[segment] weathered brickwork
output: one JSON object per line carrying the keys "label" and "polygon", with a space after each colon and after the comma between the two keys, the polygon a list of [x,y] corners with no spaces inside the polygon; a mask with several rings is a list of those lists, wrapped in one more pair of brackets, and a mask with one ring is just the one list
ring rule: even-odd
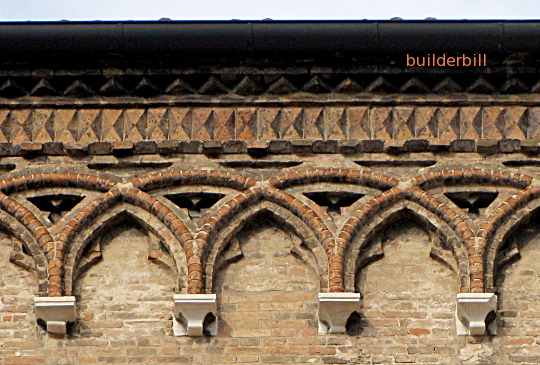
{"label": "weathered brickwork", "polygon": [[[266,59],[248,67],[244,64],[173,63],[177,68],[76,68],[75,64],[34,70],[33,65],[0,64],[0,365],[189,364],[377,364],[520,365],[540,363],[539,253],[540,183],[540,89],[535,68],[513,67],[516,59],[507,59],[487,70],[470,72],[418,72],[397,67],[391,58],[362,61],[324,66],[297,59],[289,68]],[[217,294],[217,336],[176,336],[173,294]],[[456,294],[497,294],[497,334],[458,337]],[[321,293],[333,295],[360,293],[360,306],[347,322],[346,333],[321,334],[319,315]],[[47,332],[33,305],[34,297],[76,297],[76,318],[63,337]]]}
{"label": "weathered brickwork", "polygon": [[233,67],[220,68],[214,65],[212,73],[203,68],[171,69],[158,69],[151,67],[144,69],[133,68],[128,71],[120,69],[90,70],[70,69],[52,70],[1,70],[0,97],[9,99],[32,96],[37,97],[53,97],[82,98],[121,96],[148,97],[161,95],[191,97],[198,97],[208,95],[226,95],[236,97],[257,95],[266,96],[308,94],[323,96],[331,94],[353,95],[362,92],[381,94],[399,93],[408,94],[427,94],[431,93],[446,94],[465,92],[472,94],[498,94],[535,93],[540,90],[540,85],[534,71],[516,69],[509,79],[501,79],[497,74],[487,73],[466,77],[458,71],[432,75],[409,71],[407,77],[403,77],[400,68],[388,68],[382,72],[367,71],[364,67],[343,67],[337,72],[328,67],[314,70],[300,65],[292,68],[275,67],[272,71],[263,68]]}
{"label": "weathered brickwork", "polygon": [[[448,145],[455,140],[538,140],[540,117],[537,101],[533,99],[528,102],[518,99],[501,98],[470,100],[465,99],[452,101],[448,99],[431,97],[428,101],[399,100],[396,106],[388,105],[388,100],[350,100],[341,98],[324,102],[322,106],[291,107],[279,99],[258,102],[251,106],[234,104],[230,106],[212,105],[212,99],[202,100],[202,106],[194,107],[180,100],[172,100],[169,107],[140,103],[128,108],[123,104],[113,103],[107,108],[101,103],[96,106],[73,108],[59,108],[53,104],[47,108],[34,105],[6,104],[6,109],[0,110],[0,143],[63,143],[68,150],[84,147],[96,142],[107,142],[118,145],[147,141],[214,141],[218,142],[239,141],[249,144],[259,141],[283,140],[287,141],[304,140],[312,141],[373,140],[385,142],[390,146],[399,146],[410,140],[424,140],[430,145]],[[505,148],[511,152],[517,146],[510,145]],[[285,105],[276,107],[271,102]],[[230,145],[223,149],[231,150]]]}
{"label": "weathered brickwork", "polygon": [[[15,168],[0,179],[4,229],[2,244],[2,314],[0,364],[42,364],[173,363],[188,364],[277,363],[395,364],[404,363],[451,364],[524,364],[537,362],[535,303],[535,226],[525,222],[535,222],[539,195],[534,158],[519,154],[485,156],[470,152],[462,163],[451,156],[420,152],[406,155],[370,154],[270,155],[262,159],[266,164],[235,168],[219,164],[224,161],[262,161],[239,153],[232,158],[197,155],[94,156],[81,161],[68,156],[51,156],[40,161],[15,156],[3,158]],[[172,336],[172,293],[216,293],[218,297],[218,337],[199,338]],[[457,337],[455,330],[455,293],[487,291],[500,294],[498,313],[499,334],[487,338]],[[317,293],[327,291],[351,291],[362,293],[360,313],[350,318],[347,335],[319,335]],[[32,306],[33,295],[76,295],[78,321],[69,327],[66,338],[56,338],[37,326]],[[521,170],[506,161],[519,161],[532,165]],[[300,161],[296,166],[280,165],[280,161]],[[371,160],[369,168],[353,162]],[[436,163],[425,167],[425,160],[433,159]]]}

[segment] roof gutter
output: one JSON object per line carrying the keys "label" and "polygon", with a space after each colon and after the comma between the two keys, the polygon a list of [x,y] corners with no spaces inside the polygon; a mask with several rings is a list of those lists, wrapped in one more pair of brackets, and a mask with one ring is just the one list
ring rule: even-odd
{"label": "roof gutter", "polygon": [[163,54],[176,54],[189,57],[203,55],[231,55],[242,56],[276,54],[299,55],[311,54],[332,56],[338,54],[394,55],[406,52],[482,52],[490,54],[507,54],[519,52],[540,53],[540,21],[233,21],[137,22],[0,22],[0,57],[64,55],[68,56],[99,55],[138,55],[159,56]]}

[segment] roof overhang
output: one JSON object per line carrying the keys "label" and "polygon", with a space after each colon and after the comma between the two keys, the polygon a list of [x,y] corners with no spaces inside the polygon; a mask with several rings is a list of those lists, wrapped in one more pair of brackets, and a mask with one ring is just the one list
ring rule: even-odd
{"label": "roof overhang", "polygon": [[179,55],[186,57],[232,55],[238,57],[276,55],[306,56],[367,55],[375,56],[396,55],[405,52],[484,52],[494,56],[524,52],[537,54],[540,50],[540,20],[506,21],[493,20],[471,21],[442,20],[432,21],[364,21],[140,21],[58,22],[0,22],[0,57],[4,59],[21,57],[62,55],[63,57],[93,55],[99,57],[114,56],[148,56]]}

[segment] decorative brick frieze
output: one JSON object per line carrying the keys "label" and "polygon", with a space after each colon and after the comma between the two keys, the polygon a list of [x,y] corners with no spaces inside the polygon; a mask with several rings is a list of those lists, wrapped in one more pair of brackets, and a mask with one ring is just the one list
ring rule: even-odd
{"label": "decorative brick frieze", "polygon": [[[308,22],[243,21],[199,23],[164,20],[152,22],[61,23],[31,24],[0,23],[0,135],[0,365],[71,364],[464,364],[539,364],[540,226],[540,93],[537,21],[467,22],[412,21]],[[488,67],[420,69],[409,66],[409,54],[418,53],[418,34],[436,35],[428,43],[461,45],[471,57],[473,42],[485,44]],[[74,49],[87,53],[96,47],[106,51],[87,57]],[[412,45],[405,56],[398,49],[405,44]],[[336,43],[330,35],[343,36]]]}
{"label": "decorative brick frieze", "polygon": [[[19,105],[17,109],[0,109],[0,155],[41,154],[52,156],[83,153],[93,155],[116,153],[118,144],[130,143],[129,154],[145,154],[203,153],[211,155],[247,152],[252,155],[272,153],[339,153],[342,141],[367,141],[352,147],[358,152],[381,152],[386,144],[388,153],[448,152],[470,152],[470,146],[457,145],[455,141],[474,141],[477,152],[487,154],[521,152],[522,146],[530,152],[528,141],[539,139],[540,106],[508,105],[504,100],[479,103],[470,102],[467,106],[449,105],[443,97],[427,105],[419,105],[414,102],[399,101],[396,105],[376,105],[376,99],[366,102],[348,102],[341,106],[331,105],[298,106],[284,100],[281,106],[265,105],[247,108],[242,105],[182,105],[162,106],[158,103],[141,106],[118,105],[76,108],[53,105],[47,108]],[[288,141],[286,148],[268,142],[272,141]]]}
{"label": "decorative brick frieze", "polygon": [[34,70],[2,70],[1,74],[3,81],[0,85],[0,97],[18,100],[36,96],[60,100],[94,100],[96,96],[145,98],[159,96],[179,97],[200,99],[206,97],[223,97],[236,98],[261,96],[266,97],[305,95],[321,98],[338,95],[363,95],[360,93],[385,94],[400,92],[405,96],[409,94],[449,94],[466,92],[470,94],[507,94],[536,92],[539,84],[531,85],[527,81],[536,75],[529,72],[523,72],[517,67],[513,72],[514,77],[506,81],[490,73],[479,72],[464,82],[462,75],[448,70],[441,74],[412,73],[408,68],[405,79],[402,68],[386,65],[383,72],[374,72],[372,68],[355,67],[338,71],[325,68],[326,72],[313,74],[311,68],[294,66],[295,72],[281,68],[274,69],[269,73],[263,68],[259,68],[254,72],[253,68],[231,67],[211,72],[195,68],[188,71],[167,69],[118,69],[112,76],[106,70],[95,70],[88,72],[75,69],[65,70],[44,70],[49,74],[36,78]]}

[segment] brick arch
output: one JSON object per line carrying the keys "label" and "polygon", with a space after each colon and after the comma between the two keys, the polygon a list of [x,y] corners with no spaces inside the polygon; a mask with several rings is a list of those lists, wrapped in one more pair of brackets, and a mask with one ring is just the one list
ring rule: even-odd
{"label": "brick arch", "polygon": [[112,175],[100,174],[94,174],[70,170],[50,172],[44,171],[40,169],[30,169],[12,174],[4,175],[0,180],[0,191],[7,194],[18,191],[30,190],[41,187],[73,187],[102,192],[105,192],[113,188],[121,179]]}
{"label": "brick arch", "polygon": [[47,229],[32,212],[18,202],[4,194],[34,189],[42,187],[75,187],[103,192],[112,188],[121,179],[110,175],[84,173],[68,169],[53,172],[49,172],[39,169],[27,169],[15,173],[3,175],[0,181],[0,209],[4,210],[15,217],[35,236],[41,247],[45,252],[48,259],[48,296],[58,296],[62,294],[62,271],[63,249],[61,243],[54,239]]}
{"label": "brick arch", "polygon": [[251,178],[233,174],[227,171],[213,170],[194,170],[176,169],[174,168],[158,172],[153,172],[133,178],[130,180],[134,187],[144,191],[150,191],[159,188],[167,187],[180,184],[185,185],[190,184],[226,187],[242,191],[256,185],[256,181]]}
{"label": "brick arch", "polygon": [[[417,189],[406,191],[395,188],[377,196],[366,203],[363,208],[355,212],[345,223],[336,240],[330,259],[330,291],[344,291],[346,258],[352,247],[354,238],[360,235],[367,235],[366,228],[374,218],[384,216],[386,211],[399,204],[406,204],[413,207],[412,211],[421,219],[425,220],[446,235],[449,240],[455,235],[453,251],[458,252],[464,252],[456,256],[459,266],[464,268],[461,275],[466,275],[461,280],[461,291],[477,290],[482,292],[483,288],[482,280],[483,272],[482,267],[471,265],[471,256],[478,255],[474,244],[474,233],[465,216],[459,211],[449,206],[435,197]],[[365,240],[361,240],[360,245],[365,244]],[[477,287],[472,287],[475,282]],[[480,280],[480,287],[477,286]]]}
{"label": "brick arch", "polygon": [[74,236],[84,229],[86,226],[99,216],[99,214],[109,209],[120,201],[121,197],[121,193],[118,189],[114,189],[105,193],[89,202],[73,212],[66,224],[64,229],[58,233],[57,237],[60,242],[63,251],[69,251],[69,246]]}
{"label": "brick arch", "polygon": [[535,187],[531,187],[521,192],[511,196],[500,204],[493,215],[487,219],[480,228],[479,233],[479,244],[482,255],[485,274],[484,277],[484,283],[486,291],[493,292],[495,289],[495,280],[496,270],[495,263],[497,255],[509,236],[529,218],[540,209],[540,188]]}
{"label": "brick arch", "polygon": [[473,184],[502,186],[520,189],[524,189],[532,183],[533,178],[527,175],[516,173],[512,173],[500,170],[476,168],[457,168],[453,169],[439,169],[429,170],[423,174],[412,179],[413,184],[425,190],[429,190],[440,186]]}
{"label": "brick arch", "polygon": [[315,233],[328,254],[330,247],[334,244],[335,238],[335,232],[332,231],[331,227],[326,224],[325,221],[326,214],[320,209],[314,209],[297,198],[293,195],[286,192],[274,189],[265,189],[262,193],[263,198],[287,209],[303,220]]}
{"label": "brick arch", "polygon": [[[147,211],[142,208],[129,204],[121,203],[112,207],[98,216],[85,230],[80,232],[73,238],[72,243],[69,247],[64,259],[64,280],[63,280],[65,295],[73,295],[73,291],[76,279],[74,276],[78,267],[81,256],[85,249],[97,236],[105,230],[118,218],[124,215],[134,219],[140,226],[156,235],[166,246],[175,264],[178,276],[178,283],[182,282],[180,275],[182,271],[182,265],[187,271],[187,263],[186,256],[177,239],[174,235],[157,217],[153,216],[148,217]],[[182,289],[182,285],[179,284],[180,289]],[[183,285],[185,290],[186,285]]]}
{"label": "brick arch", "polygon": [[43,252],[47,260],[47,292],[49,296],[57,296],[61,295],[61,264],[58,259],[58,247],[56,242],[47,229],[31,211],[15,200],[0,192],[0,210],[11,216],[25,228],[30,233],[31,237],[30,242],[36,242],[35,252],[39,251]]}
{"label": "brick arch", "polygon": [[[333,246],[334,235],[324,221],[308,206],[292,195],[272,188],[267,187],[255,186],[244,192],[238,193],[221,206],[212,214],[204,218],[193,242],[193,251],[201,258],[203,257],[208,248],[210,241],[214,240],[219,233],[219,231],[244,210],[259,203],[262,199],[275,204],[291,212],[294,216],[298,217],[312,230],[327,253],[329,248]],[[193,277],[193,280],[200,280],[199,286],[193,289],[195,293],[203,290],[202,269],[198,278]]]}
{"label": "brick arch", "polygon": [[357,265],[357,260],[360,250],[366,246],[374,236],[384,228],[389,226],[397,216],[404,213],[408,213],[412,216],[413,220],[430,230],[436,231],[444,237],[451,248],[454,257],[457,263],[457,274],[460,291],[468,291],[470,286],[469,279],[469,267],[466,249],[456,234],[451,227],[432,213],[416,203],[408,200],[402,200],[380,213],[379,213],[376,218],[364,224],[356,233],[354,242],[348,246],[344,262],[344,286],[346,291],[355,291],[357,274],[360,269]]}
{"label": "brick arch", "polygon": [[316,261],[316,266],[312,268],[319,274],[321,291],[326,291],[328,288],[328,260],[324,248],[311,228],[298,217],[286,209],[272,202],[263,200],[243,211],[237,215],[222,228],[216,238],[210,242],[203,257],[203,262],[205,273],[205,290],[209,293],[215,291],[214,285],[216,272],[216,263],[219,256],[233,237],[244,227],[246,223],[263,213],[268,213],[281,225],[277,228],[283,228],[301,238],[305,245],[313,255]]}
{"label": "brick arch", "polygon": [[[58,236],[62,253],[70,250],[70,246],[73,240],[77,235],[102,214],[116,205],[123,201],[138,207],[144,210],[162,222],[174,235],[184,251],[188,261],[188,276],[191,270],[200,271],[201,266],[199,257],[195,256],[192,248],[193,234],[188,225],[179,218],[171,209],[154,197],[140,190],[134,188],[129,185],[119,185],[78,210],[66,225],[66,229],[60,232]],[[191,280],[188,283],[188,290],[192,287]]]}
{"label": "brick arch", "polygon": [[38,291],[40,295],[46,296],[48,292],[48,261],[44,251],[31,232],[14,217],[0,210],[0,226],[7,232],[25,244],[35,264],[36,273],[36,277],[38,281]]}
{"label": "brick arch", "polygon": [[270,188],[264,188],[256,187],[249,190],[245,193],[240,193],[233,197],[224,204],[211,215],[206,217],[201,223],[201,227],[195,238],[197,248],[201,253],[205,251],[208,244],[208,240],[223,226],[236,215],[240,213],[242,209],[246,209],[262,200],[267,200],[290,211],[305,222],[315,233],[320,242],[330,247],[334,238],[333,234],[329,228],[313,209],[292,195],[285,192]]}
{"label": "brick arch", "polygon": [[303,169],[290,170],[269,179],[269,184],[275,188],[282,189],[298,185],[303,185],[320,182],[348,183],[358,185],[363,185],[380,190],[387,190],[397,185],[400,181],[392,177],[376,173],[363,169],[348,169],[326,168],[315,168],[309,169],[301,168]]}

